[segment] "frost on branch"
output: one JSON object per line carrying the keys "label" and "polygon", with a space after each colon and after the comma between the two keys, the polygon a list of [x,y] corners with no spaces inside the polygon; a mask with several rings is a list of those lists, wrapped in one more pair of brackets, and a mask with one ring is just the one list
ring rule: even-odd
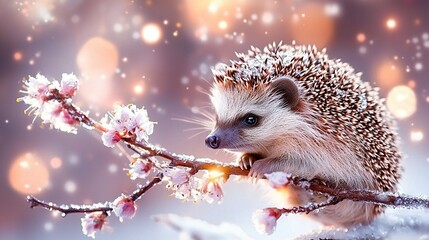
{"label": "frost on branch", "polygon": [[[34,207],[42,207],[49,210],[59,211],[64,216],[70,213],[85,213],[82,223],[82,231],[89,236],[94,237],[96,231],[100,231],[103,227],[107,220],[107,216],[113,213],[121,220],[125,218],[132,218],[136,212],[136,202],[141,196],[161,182],[165,183],[168,189],[173,191],[172,195],[180,199],[194,201],[220,202],[224,194],[221,186],[231,175],[246,176],[250,173],[233,164],[228,164],[205,158],[199,158],[189,155],[172,153],[161,147],[156,147],[148,142],[155,123],[150,121],[147,112],[144,108],[138,108],[134,105],[117,106],[111,114],[107,116],[100,123],[94,120],[72,103],[72,99],[79,87],[77,78],[72,74],[62,74],[62,81],[50,81],[45,77],[39,74],[24,81],[24,89],[21,93],[27,94],[17,100],[29,105],[26,112],[40,118],[53,127],[62,131],[76,133],[76,126],[82,125],[101,133],[103,143],[108,147],[114,147],[116,143],[124,142],[135,154],[126,173],[132,180],[140,180],[155,176],[143,185],[139,184],[137,189],[132,194],[119,196],[112,202],[94,204],[90,206],[80,205],[59,205],[49,202],[45,202],[30,196],[26,199]],[[260,233],[271,234],[275,229],[279,216],[290,213],[309,213],[327,206],[334,205],[344,200],[360,201],[383,205],[416,208],[429,208],[429,198],[418,198],[394,193],[380,192],[365,190],[355,190],[331,188],[316,181],[310,181],[281,172],[276,172],[265,175],[272,187],[277,188],[290,185],[312,192],[323,194],[327,196],[327,200],[320,203],[310,203],[305,206],[299,206],[287,209],[268,208],[256,211],[252,219]],[[195,235],[201,233],[194,230]]]}

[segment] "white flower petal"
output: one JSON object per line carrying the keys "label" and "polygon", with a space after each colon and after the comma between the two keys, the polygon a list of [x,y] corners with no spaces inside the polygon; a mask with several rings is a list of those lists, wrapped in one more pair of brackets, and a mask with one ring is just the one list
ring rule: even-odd
{"label": "white flower petal", "polygon": [[121,139],[117,132],[115,131],[108,131],[102,134],[102,140],[104,145],[108,147],[114,147],[116,143],[120,141]]}
{"label": "white flower petal", "polygon": [[252,216],[252,220],[254,224],[257,231],[262,234],[268,234],[268,235],[272,234],[275,230],[277,222],[277,220],[280,216],[280,215],[275,209],[267,208],[268,209],[259,210],[255,211]]}
{"label": "white flower petal", "polygon": [[87,214],[87,212],[84,217],[85,218],[81,218],[81,222],[82,230],[83,234],[84,234],[90,237],[95,238],[95,234],[96,232],[101,230],[106,222],[107,215],[103,213],[98,212],[94,212],[94,213]]}
{"label": "white flower petal", "polygon": [[124,218],[128,218],[129,219],[133,218],[136,212],[137,208],[135,202],[131,199],[123,195],[114,200],[113,205],[113,211],[118,218],[119,216],[120,221],[122,222]]}
{"label": "white flower petal", "polygon": [[62,74],[62,78],[60,86],[60,93],[68,97],[70,97],[74,96],[79,86],[79,82],[77,78],[74,74],[70,74],[64,73]]}
{"label": "white flower petal", "polygon": [[269,181],[270,186],[274,188],[282,187],[288,184],[291,175],[283,172],[272,172],[274,173],[265,174],[265,176]]}

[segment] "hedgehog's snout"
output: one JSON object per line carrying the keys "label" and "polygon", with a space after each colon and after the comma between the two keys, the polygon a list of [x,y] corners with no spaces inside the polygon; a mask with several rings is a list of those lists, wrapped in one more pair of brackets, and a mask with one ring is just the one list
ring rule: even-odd
{"label": "hedgehog's snout", "polygon": [[211,148],[215,149],[219,148],[220,144],[220,138],[217,136],[212,134],[208,136],[205,140],[206,145]]}
{"label": "hedgehog's snout", "polygon": [[237,129],[233,127],[223,128],[215,127],[211,133],[206,137],[205,142],[208,147],[214,149],[234,149],[237,147],[237,143],[240,142],[239,133],[238,135]]}

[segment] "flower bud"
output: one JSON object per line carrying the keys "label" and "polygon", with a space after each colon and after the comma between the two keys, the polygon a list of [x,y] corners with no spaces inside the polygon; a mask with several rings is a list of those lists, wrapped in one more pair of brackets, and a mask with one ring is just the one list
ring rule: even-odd
{"label": "flower bud", "polygon": [[210,203],[214,202],[212,201],[220,202],[222,202],[221,201],[223,197],[223,191],[218,181],[214,179],[206,178],[203,181],[201,191],[205,196],[206,201]]}
{"label": "flower bud", "polygon": [[74,74],[69,74],[63,73],[62,75],[62,79],[60,85],[60,93],[67,97],[73,97],[78,89],[79,85],[79,82],[77,78]]}
{"label": "flower bud", "polygon": [[136,212],[137,208],[135,202],[131,199],[123,195],[119,197],[113,202],[113,212],[114,212],[116,216],[118,216],[121,222],[123,221],[123,218],[129,218],[129,219],[133,218]]}
{"label": "flower bud", "polygon": [[104,225],[107,221],[107,216],[105,213],[99,212],[92,212],[94,213],[85,214],[85,217],[81,219],[81,223],[83,234],[84,234],[90,237],[95,238],[95,234],[96,232],[101,230]]}
{"label": "flower bud", "polygon": [[255,226],[257,231],[262,234],[266,234],[269,235],[273,233],[276,227],[277,221],[281,215],[281,211],[279,209],[273,208],[267,208],[262,210],[258,210],[253,213],[252,220]]}
{"label": "flower bud", "polygon": [[131,179],[134,180],[138,178],[142,178],[143,179],[147,177],[150,173],[154,165],[155,164],[151,161],[146,159],[137,159],[136,161],[130,164],[130,169],[128,170],[128,174]]}
{"label": "flower bud", "polygon": [[113,131],[108,131],[102,134],[102,140],[104,145],[108,147],[114,147],[115,144],[121,140],[121,138],[118,133],[119,132]]}

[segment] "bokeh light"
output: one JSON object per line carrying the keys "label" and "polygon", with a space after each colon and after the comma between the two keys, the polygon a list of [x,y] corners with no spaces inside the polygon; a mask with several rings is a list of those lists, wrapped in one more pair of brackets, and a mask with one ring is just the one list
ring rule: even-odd
{"label": "bokeh light", "polygon": [[378,66],[376,70],[376,75],[377,83],[381,86],[386,89],[390,89],[394,86],[401,84],[403,80],[403,72],[402,68],[398,63],[390,60],[386,60],[381,62]]}
{"label": "bokeh light", "polygon": [[162,31],[159,25],[155,23],[150,23],[148,24],[147,24],[142,27],[141,34],[143,41],[148,44],[153,44],[158,43],[162,36]]}
{"label": "bokeh light", "polygon": [[[93,37],[85,42],[80,49],[77,55],[77,64],[82,75],[80,89],[78,95],[79,98],[90,104],[96,104],[102,106],[109,106],[111,102],[112,93],[112,83],[111,78],[118,66],[119,58],[119,53],[116,47],[112,42],[100,37]],[[97,92],[93,90],[97,88]]]}
{"label": "bokeh light", "polygon": [[52,231],[54,226],[52,222],[46,222],[44,225],[44,230],[48,232]]}
{"label": "bokeh light", "polygon": [[365,42],[366,38],[366,35],[363,33],[358,33],[356,36],[356,40],[361,43]]}
{"label": "bokeh light", "polygon": [[57,169],[61,167],[62,165],[62,160],[58,157],[53,157],[50,161],[50,165],[53,169]]}
{"label": "bokeh light", "polygon": [[21,61],[23,57],[22,53],[18,51],[13,54],[13,59],[16,61]]}
{"label": "bokeh light", "polygon": [[324,12],[327,16],[336,17],[340,16],[342,11],[341,6],[339,3],[327,3],[324,7]]}
{"label": "bokeh light", "polygon": [[387,19],[386,23],[386,27],[390,30],[392,30],[396,28],[397,27],[397,23],[395,19],[394,18],[390,18],[388,19]]}
{"label": "bokeh light", "polygon": [[119,54],[117,49],[115,45],[111,42],[103,38],[99,37],[93,37],[86,41],[82,46],[79,51],[77,55],[77,64],[82,75],[86,76],[90,78],[98,78],[103,77],[107,78],[113,75],[118,65],[119,58]]}
{"label": "bokeh light", "polygon": [[133,88],[133,92],[137,95],[141,95],[145,92],[146,88],[145,90],[145,85],[142,83],[137,83],[139,84],[135,84]]}
{"label": "bokeh light", "polygon": [[417,71],[421,71],[423,68],[423,64],[421,62],[417,62],[416,64],[415,62],[414,69]]}
{"label": "bokeh light", "polygon": [[118,166],[115,164],[109,164],[108,169],[109,172],[112,173],[116,173],[118,170]]}
{"label": "bokeh light", "polygon": [[416,96],[414,92],[410,87],[401,85],[403,86],[397,86],[392,89],[388,94],[387,99],[387,106],[390,112],[395,116],[400,119],[406,118],[414,114],[417,108],[417,103]]}
{"label": "bokeh light", "polygon": [[55,20],[55,18],[52,13],[55,8],[55,3],[58,1],[52,0],[39,0],[37,1],[15,1],[16,6],[18,11],[29,20],[31,24],[37,25],[41,23],[45,23],[50,22]]}
{"label": "bokeh light", "polygon": [[423,132],[419,130],[414,130],[410,132],[410,137],[411,141],[416,142],[422,141],[424,137]]}
{"label": "bokeh light", "polygon": [[98,107],[110,107],[113,101],[113,97],[115,94],[113,87],[112,79],[103,77],[92,78],[88,78],[82,77],[81,82],[80,88],[76,98],[77,100],[81,100],[85,103],[90,106],[94,105]]}
{"label": "bokeh light", "polygon": [[224,21],[220,21],[218,25],[219,28],[223,30],[227,29],[228,25],[226,21],[222,20]]}
{"label": "bokeh light", "polygon": [[269,12],[264,12],[263,14],[262,12],[261,19],[262,23],[266,24],[267,25],[272,24],[274,20],[274,16],[273,13]]}
{"label": "bokeh light", "polygon": [[67,181],[64,185],[64,188],[67,193],[71,193],[70,194],[75,192],[77,188],[77,186],[75,182],[71,180]]}
{"label": "bokeh light", "polygon": [[233,29],[241,21],[234,21],[238,18],[239,20],[243,17],[243,13],[248,9],[252,7],[252,3],[241,0],[234,1],[222,0],[201,0],[197,1],[191,0],[185,0],[185,13],[187,20],[188,28],[197,39],[204,42],[208,40],[210,35],[222,34],[229,29]]}
{"label": "bokeh light", "polygon": [[37,194],[41,192],[48,186],[49,182],[49,173],[47,168],[44,164],[42,160],[32,153],[26,153],[21,155],[16,159],[13,162],[9,170],[9,182],[12,188],[16,191],[23,194]]}
{"label": "bokeh light", "polygon": [[320,3],[312,2],[311,3],[307,3],[297,8],[297,12],[299,15],[293,18],[291,23],[291,33],[294,39],[300,44],[314,44],[318,47],[326,47],[331,40],[334,34],[335,27],[334,20],[329,16],[324,13],[324,5]]}

